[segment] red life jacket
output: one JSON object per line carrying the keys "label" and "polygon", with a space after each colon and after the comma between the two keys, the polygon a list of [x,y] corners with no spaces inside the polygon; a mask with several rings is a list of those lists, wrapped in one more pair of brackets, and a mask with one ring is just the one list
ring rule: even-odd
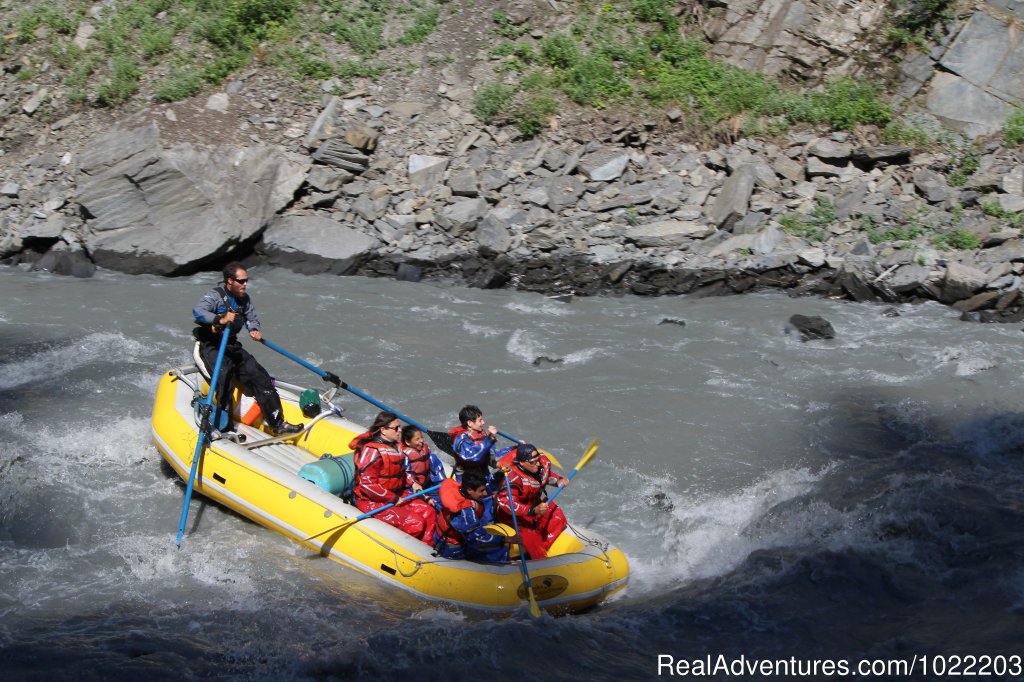
{"label": "red life jacket", "polygon": [[359,453],[364,445],[372,438],[372,432],[365,432],[354,437],[348,444],[349,449],[354,453]]}
{"label": "red life jacket", "polygon": [[384,502],[389,504],[394,496],[401,494],[406,487],[407,478],[401,453],[391,444],[371,440],[366,443],[355,458],[356,478],[354,493],[356,499],[374,503]]}
{"label": "red life jacket", "polygon": [[[546,498],[545,486],[552,476],[550,460],[545,455],[540,455],[540,468],[536,475],[527,472],[519,466],[515,460],[516,450],[512,450],[499,460],[499,467],[507,468],[507,476],[512,488],[514,501],[527,507],[533,507],[543,502]],[[509,512],[509,505],[503,504],[507,499],[507,491],[503,488],[499,493],[497,501],[500,507]]]}
{"label": "red life jacket", "polygon": [[402,453],[408,460],[409,464],[409,471],[416,483],[424,487],[429,487],[430,477],[430,461],[429,450],[425,442],[418,448],[403,444]]}
{"label": "red life jacket", "polygon": [[479,517],[484,508],[481,504],[463,496],[459,482],[452,478],[447,478],[441,485],[439,495],[442,507],[436,518],[435,531],[449,544],[457,545],[463,543],[464,537],[450,525],[450,518],[468,507],[474,506]]}

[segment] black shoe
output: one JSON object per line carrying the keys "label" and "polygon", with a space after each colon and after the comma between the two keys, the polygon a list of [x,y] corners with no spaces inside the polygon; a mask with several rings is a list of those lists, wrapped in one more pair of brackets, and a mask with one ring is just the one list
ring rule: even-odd
{"label": "black shoe", "polygon": [[279,435],[286,434],[293,434],[301,432],[304,427],[302,424],[294,424],[287,422],[283,422],[275,426],[270,427],[272,431]]}

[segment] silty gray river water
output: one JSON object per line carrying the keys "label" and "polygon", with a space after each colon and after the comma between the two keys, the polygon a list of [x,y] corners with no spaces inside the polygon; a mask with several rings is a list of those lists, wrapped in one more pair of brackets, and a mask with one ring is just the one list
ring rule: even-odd
{"label": "silty gray river water", "polygon": [[[184,486],[163,464],[150,439],[149,420],[158,375],[188,361],[192,306],[217,279],[212,273],[174,280],[103,272],[86,281],[0,267],[0,674],[5,679],[243,678],[248,679],[655,679],[660,655],[681,659],[908,659],[924,655],[1021,655],[1024,638],[1024,418],[1020,412],[1024,337],[1016,325],[969,325],[940,305],[898,306],[899,317],[885,317],[881,306],[760,294],[726,298],[593,298],[564,303],[531,294],[251,269],[251,289],[268,338],[434,429],[449,427],[462,404],[477,403],[498,427],[549,450],[570,468],[594,436],[602,442],[597,456],[560,499],[571,522],[599,531],[628,554],[633,572],[627,593],[589,613],[564,618],[491,617],[401,595],[198,497],[183,546],[174,545]],[[324,386],[314,374],[251,341],[246,345],[273,374],[287,381]],[[835,340],[803,342],[785,327],[791,314],[823,315],[836,328]],[[367,423],[377,408],[343,393],[346,416]]]}

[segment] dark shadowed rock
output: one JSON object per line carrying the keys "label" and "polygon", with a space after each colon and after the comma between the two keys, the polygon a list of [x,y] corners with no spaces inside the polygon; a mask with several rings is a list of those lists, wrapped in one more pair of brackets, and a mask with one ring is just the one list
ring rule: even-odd
{"label": "dark shadowed rock", "polygon": [[403,263],[398,266],[395,277],[398,281],[417,282],[421,281],[423,273],[423,269],[421,267],[405,263]]}
{"label": "dark shadowed rock", "polygon": [[37,260],[31,270],[46,271],[61,275],[68,275],[81,278],[92,277],[97,267],[87,256],[82,248],[77,245],[68,245],[60,240]]}
{"label": "dark shadowed rock", "polygon": [[813,339],[831,339],[835,337],[835,333],[831,324],[826,320],[819,316],[806,316],[798,314],[794,314],[789,320],[790,324],[795,327],[800,334],[802,342]]}
{"label": "dark shadowed rock", "polygon": [[913,149],[907,146],[897,145],[883,145],[870,147],[862,147],[855,150],[852,155],[853,160],[857,165],[870,167],[883,162],[892,165],[901,165],[909,162]]}

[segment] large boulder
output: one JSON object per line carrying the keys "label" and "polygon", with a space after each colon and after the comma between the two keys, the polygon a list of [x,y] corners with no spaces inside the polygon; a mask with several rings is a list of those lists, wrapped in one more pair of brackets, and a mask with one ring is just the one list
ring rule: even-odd
{"label": "large boulder", "polygon": [[987,284],[989,278],[987,274],[975,268],[952,261],[948,265],[942,289],[941,300],[947,303],[951,303],[969,298]]}
{"label": "large boulder", "polygon": [[381,244],[377,239],[323,216],[311,215],[279,216],[265,232],[258,250],[273,265],[280,265],[305,274],[327,273],[340,275],[351,274]]}
{"label": "large boulder", "polygon": [[197,147],[185,144],[166,149],[161,146],[159,128],[152,124],[130,131],[115,129],[94,139],[81,154],[78,201],[86,217],[85,243],[96,265],[125,272],[176,275],[194,272],[222,257],[240,245],[253,240],[278,211],[291,202],[309,167],[310,163],[268,146],[238,147]]}

